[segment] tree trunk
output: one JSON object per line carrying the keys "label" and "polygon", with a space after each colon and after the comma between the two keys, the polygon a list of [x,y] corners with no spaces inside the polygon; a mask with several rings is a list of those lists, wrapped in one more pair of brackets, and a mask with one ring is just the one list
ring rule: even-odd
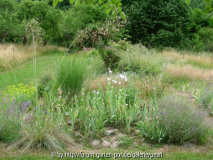
{"label": "tree trunk", "polygon": [[26,45],[27,43],[27,38],[25,36],[21,39],[23,40],[23,45]]}

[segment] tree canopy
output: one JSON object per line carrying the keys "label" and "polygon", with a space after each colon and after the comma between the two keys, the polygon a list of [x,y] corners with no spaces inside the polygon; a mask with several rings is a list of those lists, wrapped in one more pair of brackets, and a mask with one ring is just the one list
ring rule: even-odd
{"label": "tree canopy", "polygon": [[16,7],[15,2],[16,4],[15,0],[1,0],[0,3],[0,35],[2,39],[2,44],[6,43],[5,42],[5,39],[7,35],[13,32],[16,24],[15,22],[15,18],[16,14],[15,16]]}

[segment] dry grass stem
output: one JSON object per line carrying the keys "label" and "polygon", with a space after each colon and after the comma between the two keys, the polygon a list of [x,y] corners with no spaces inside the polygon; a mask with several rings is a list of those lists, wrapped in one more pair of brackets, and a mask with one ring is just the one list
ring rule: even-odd
{"label": "dry grass stem", "polygon": [[175,77],[185,77],[191,80],[196,80],[209,81],[213,81],[213,70],[208,70],[210,71],[205,70],[202,70],[198,68],[193,67],[190,65],[185,66],[181,67],[180,66],[168,65],[165,70],[167,73]]}

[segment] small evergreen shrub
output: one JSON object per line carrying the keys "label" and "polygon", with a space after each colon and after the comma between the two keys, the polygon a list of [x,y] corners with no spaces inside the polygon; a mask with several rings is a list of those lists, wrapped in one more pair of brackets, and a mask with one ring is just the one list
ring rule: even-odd
{"label": "small evergreen shrub", "polygon": [[181,144],[186,141],[189,141],[195,139],[197,140],[197,143],[206,143],[208,139],[210,132],[210,128],[204,123],[204,119],[206,115],[203,111],[196,108],[197,107],[192,105],[189,101],[183,100],[183,97],[179,98],[172,96],[168,96],[166,100],[163,100],[158,103],[158,108],[151,110],[149,114],[147,119],[143,122],[139,123],[139,127],[143,136],[144,136],[146,140],[155,143],[164,143]]}

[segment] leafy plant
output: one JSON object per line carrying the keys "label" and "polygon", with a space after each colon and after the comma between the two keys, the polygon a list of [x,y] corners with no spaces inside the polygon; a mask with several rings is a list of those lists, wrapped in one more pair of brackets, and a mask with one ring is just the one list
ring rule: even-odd
{"label": "leafy plant", "polygon": [[11,142],[13,141],[20,136],[21,124],[22,121],[26,112],[28,111],[29,107],[31,104],[31,102],[26,102],[22,103],[16,102],[16,100],[15,99],[5,98],[0,108],[0,112],[1,116],[0,121],[0,141],[7,142]]}
{"label": "leafy plant", "polygon": [[71,137],[65,132],[65,127],[64,114],[62,111],[64,107],[62,102],[58,108],[57,103],[60,99],[57,97],[55,97],[53,92],[49,92],[49,93],[44,95],[44,100],[43,102],[39,101],[36,101],[34,109],[25,113],[23,119],[22,117],[19,121],[21,125],[20,126],[19,136],[14,139],[13,143],[9,146],[8,150],[15,149],[22,149],[23,152],[31,149],[44,148],[52,151],[61,150],[65,147],[74,147],[72,146],[78,147],[77,146],[73,141]]}
{"label": "leafy plant", "polygon": [[99,55],[98,51],[95,49],[92,50],[87,52],[86,56],[88,57],[92,57],[97,56]]}
{"label": "leafy plant", "polygon": [[[75,96],[74,102],[72,103],[71,108],[67,110],[67,117],[69,117],[71,121],[70,125],[71,127],[71,132],[75,129],[81,129],[87,137],[91,133],[99,135],[107,125],[121,125],[121,126],[125,125],[128,133],[130,133],[131,129],[131,125],[138,121],[138,117],[140,116],[140,111],[142,103],[141,99],[136,98],[138,94],[135,94],[130,104],[126,104],[128,91],[127,93],[128,88],[120,84],[120,88],[118,90],[111,85],[109,80],[105,90],[100,86],[98,90],[89,92],[86,94],[82,91],[80,97]],[[115,81],[114,81],[114,83],[120,83]]]}
{"label": "leafy plant", "polygon": [[[145,46],[152,47],[179,47],[183,40],[189,36],[189,31],[191,27],[192,23],[192,15],[190,7],[183,1],[163,0],[165,1],[157,0],[159,1],[153,0],[149,0],[145,1],[141,0],[135,0],[131,1],[127,0],[122,1],[124,13],[127,15],[128,19],[127,23],[124,27],[127,29],[128,33],[131,37],[129,40],[133,43],[138,43],[141,41]],[[170,6],[169,8],[166,6]]]}
{"label": "leafy plant", "polygon": [[111,41],[110,44],[113,48],[126,51],[126,50],[130,48],[130,42],[126,40],[126,38],[123,39],[125,40],[121,40],[121,39],[117,42]]}
{"label": "leafy plant", "polygon": [[157,108],[151,111],[148,115],[149,119],[147,121],[139,123],[139,127],[143,136],[144,136],[146,140],[155,143],[169,143],[180,144],[186,141],[196,139],[198,143],[205,143],[209,137],[210,131],[208,127],[204,122],[205,115],[203,111],[196,108],[188,101],[183,99],[183,96],[181,99],[177,97],[172,96],[168,96],[166,100],[160,101]]}
{"label": "leafy plant", "polygon": [[213,37],[213,32],[212,28],[205,27],[201,28],[198,32],[199,37],[200,35],[201,40],[205,45],[205,50],[207,51],[211,51],[213,50],[212,39],[213,41],[212,35]]}
{"label": "leafy plant", "polygon": [[103,61],[104,61],[105,66],[109,69],[114,70],[116,69],[120,60],[120,57],[116,54],[114,50],[106,49],[107,50],[101,49],[99,52],[101,56]]}
{"label": "leafy plant", "polygon": [[51,90],[53,86],[51,86],[52,84],[51,85],[52,80],[52,76],[50,74],[46,74],[42,76],[37,87],[38,93],[39,96],[43,96],[45,92],[47,92]]}
{"label": "leafy plant", "polygon": [[200,36],[198,34],[194,34],[194,36],[191,43],[192,43],[191,46],[192,46],[192,50],[196,52],[198,52],[203,51],[205,47],[203,43],[200,39]]}
{"label": "leafy plant", "polygon": [[23,103],[27,101],[31,101],[32,102],[34,100],[37,89],[34,87],[34,83],[32,81],[30,85],[28,85],[18,84],[17,88],[15,85],[11,86],[8,86],[6,91],[4,91],[4,96],[6,97],[10,97],[12,101],[14,98],[17,103]]}
{"label": "leafy plant", "polygon": [[[121,0],[115,0],[117,1],[109,0],[105,3],[104,4],[104,0],[100,0],[99,3],[102,7],[107,9],[106,12],[108,14],[112,12],[112,17],[114,17],[118,14],[124,19],[126,19],[125,15],[122,11],[121,4],[122,6]],[[85,4],[83,3],[93,4],[97,2],[95,1],[88,1],[90,2],[82,1],[82,2],[78,0],[73,0],[69,2],[71,3],[75,3],[76,6],[80,5],[81,3]],[[62,0],[53,0],[53,6],[55,6],[59,3],[58,2],[64,1]]]}

